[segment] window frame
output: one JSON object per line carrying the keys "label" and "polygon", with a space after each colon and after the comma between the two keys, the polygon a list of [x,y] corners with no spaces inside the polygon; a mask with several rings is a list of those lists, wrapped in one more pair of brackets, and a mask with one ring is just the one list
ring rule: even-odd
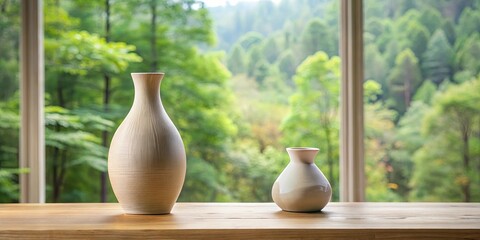
{"label": "window frame", "polygon": [[43,26],[43,0],[34,1],[26,0],[21,0],[21,22],[20,45],[20,116],[21,120],[20,131],[20,146],[19,148],[20,168],[25,169],[29,169],[29,173],[20,174],[20,202],[25,203],[45,203],[45,156],[44,101],[44,67]]}
{"label": "window frame", "polygon": [[[43,0],[32,1],[28,0],[21,0],[21,49],[20,66],[21,78],[20,90],[21,96],[20,167],[29,169],[29,172],[20,176],[20,203],[45,203],[45,150],[44,115],[44,63],[43,32]],[[363,0],[340,0],[340,32],[341,80],[341,93],[340,106],[341,110],[340,141],[340,201],[347,202],[353,202],[364,201],[365,183],[364,179],[363,108]]]}
{"label": "window frame", "polygon": [[364,159],[364,132],[363,77],[364,62],[363,55],[363,0],[341,0],[340,5],[340,36],[341,78],[341,94],[340,107],[341,111],[340,140],[340,201],[347,202],[360,202],[365,200],[365,182]]}

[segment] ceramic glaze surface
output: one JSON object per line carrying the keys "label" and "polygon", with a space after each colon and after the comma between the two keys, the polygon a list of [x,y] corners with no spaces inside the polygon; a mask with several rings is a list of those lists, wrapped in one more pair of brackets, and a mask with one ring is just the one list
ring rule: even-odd
{"label": "ceramic glaze surface", "polygon": [[113,190],[120,204],[126,213],[135,214],[166,214],[170,212],[178,197],[183,186],[186,170],[186,155],[182,139],[178,131],[164,109],[160,97],[159,90],[164,73],[132,73],[135,90],[134,102],[128,114],[115,133],[111,143],[108,158],[108,171]]}
{"label": "ceramic glaze surface", "polygon": [[332,193],[331,185],[321,171],[314,163],[314,159],[319,150],[316,148],[286,148],[290,158],[290,162],[274,183],[272,190],[272,197],[274,201],[279,207],[285,211],[300,212],[312,212],[322,210],[330,200]]}

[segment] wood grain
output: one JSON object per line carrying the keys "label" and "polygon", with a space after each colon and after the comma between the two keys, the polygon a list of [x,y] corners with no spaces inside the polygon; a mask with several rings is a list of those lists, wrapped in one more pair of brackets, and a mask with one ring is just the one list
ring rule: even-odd
{"label": "wood grain", "polygon": [[283,239],[287,238],[324,239],[460,239],[480,239],[480,203],[329,203],[321,213],[296,213],[284,212],[272,203],[177,203],[170,215],[125,215],[119,205],[111,203],[105,204],[0,204],[0,239],[20,238],[25,239],[111,239],[126,238],[159,239],[164,238],[173,239],[198,238],[235,239]]}

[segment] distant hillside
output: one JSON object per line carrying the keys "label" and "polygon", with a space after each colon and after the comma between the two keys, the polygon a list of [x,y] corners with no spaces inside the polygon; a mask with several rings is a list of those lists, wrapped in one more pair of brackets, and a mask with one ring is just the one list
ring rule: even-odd
{"label": "distant hillside", "polygon": [[[218,37],[217,49],[230,50],[235,42],[245,34],[252,31],[260,33],[266,36],[273,34],[281,35],[280,31],[290,31],[294,35],[299,35],[307,24],[309,20],[316,17],[321,18],[326,18],[327,10],[328,5],[332,5],[332,1],[326,0],[283,0],[277,4],[268,0],[267,1],[249,2],[241,2],[234,6],[230,5],[222,7],[216,7],[208,8],[214,21],[215,27],[214,27]],[[334,13],[330,18],[336,18]]]}

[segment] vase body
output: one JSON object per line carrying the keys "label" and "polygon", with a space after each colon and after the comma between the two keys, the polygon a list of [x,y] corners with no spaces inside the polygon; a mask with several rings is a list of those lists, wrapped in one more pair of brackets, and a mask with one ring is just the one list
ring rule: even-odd
{"label": "vase body", "polygon": [[321,171],[314,163],[314,159],[319,150],[316,148],[286,148],[290,158],[290,162],[277,179],[274,184],[272,190],[272,197],[275,203],[284,211],[299,212],[310,212],[321,211],[330,200],[332,193],[331,185]]}
{"label": "vase body", "polygon": [[180,193],[184,182],[186,170],[186,155],[182,139],[178,131],[164,109],[161,100],[159,90],[164,73],[132,73],[135,91],[134,102],[129,112],[114,134],[110,147],[108,157],[108,173],[115,196],[126,213],[131,214],[169,214]]}

